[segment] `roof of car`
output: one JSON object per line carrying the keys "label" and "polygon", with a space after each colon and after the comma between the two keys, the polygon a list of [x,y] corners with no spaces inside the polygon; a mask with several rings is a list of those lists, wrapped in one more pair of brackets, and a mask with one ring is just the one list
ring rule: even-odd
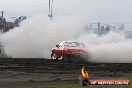
{"label": "roof of car", "polygon": [[68,42],[72,42],[81,43],[83,42],[73,41],[63,41],[60,43]]}

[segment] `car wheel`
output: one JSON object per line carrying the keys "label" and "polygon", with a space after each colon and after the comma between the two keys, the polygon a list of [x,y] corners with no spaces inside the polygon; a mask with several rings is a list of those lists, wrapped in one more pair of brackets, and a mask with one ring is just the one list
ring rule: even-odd
{"label": "car wheel", "polygon": [[58,60],[58,58],[56,54],[51,54],[51,58],[53,61]]}
{"label": "car wheel", "polygon": [[65,61],[66,62],[68,58],[67,56],[62,56],[62,61]]}
{"label": "car wheel", "polygon": [[68,56],[63,56],[62,61],[67,62],[73,62],[73,56],[71,55],[66,55]]}

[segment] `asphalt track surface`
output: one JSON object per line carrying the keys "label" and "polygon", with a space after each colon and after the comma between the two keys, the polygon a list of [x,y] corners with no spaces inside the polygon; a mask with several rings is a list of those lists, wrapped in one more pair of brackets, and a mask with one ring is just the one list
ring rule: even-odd
{"label": "asphalt track surface", "polygon": [[89,70],[90,78],[93,79],[107,79],[117,77],[128,76],[132,76],[132,64],[130,63],[98,63],[80,62],[69,62],[53,61],[49,59],[39,58],[8,58],[10,59],[5,58],[1,58],[0,61],[0,88],[40,88],[44,85],[62,84],[64,83],[69,84],[74,83],[78,83],[78,77],[81,73],[81,69],[82,67],[87,65]]}

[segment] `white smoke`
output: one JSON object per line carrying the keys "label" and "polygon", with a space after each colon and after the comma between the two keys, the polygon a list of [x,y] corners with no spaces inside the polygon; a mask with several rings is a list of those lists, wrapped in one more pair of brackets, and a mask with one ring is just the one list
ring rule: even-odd
{"label": "white smoke", "polygon": [[87,43],[87,47],[89,56],[88,61],[94,62],[105,63],[132,63],[132,53],[131,55],[132,49],[132,40],[130,39],[126,39],[124,35],[121,33],[113,32],[108,33],[107,35],[99,36],[95,34],[86,34],[88,33],[81,35],[83,36],[80,36],[78,40],[79,40],[83,42]]}
{"label": "white smoke", "polygon": [[69,40],[73,38],[79,34],[84,28],[85,23],[88,23],[78,15],[79,16],[66,16],[61,18],[56,21],[51,22],[48,18],[47,16],[36,16],[30,19],[25,20],[21,25],[20,27],[15,28],[4,34],[2,34],[1,39],[5,47],[5,50],[6,54],[12,57],[16,58],[48,58],[50,57],[51,49],[56,46],[55,45],[64,40]]}
{"label": "white smoke", "polygon": [[13,29],[6,33],[1,35],[1,40],[5,47],[5,50],[6,54],[12,57],[23,58],[50,58],[51,49],[57,44],[62,41],[67,40],[72,40],[74,39],[84,43],[86,43],[86,48],[87,46],[89,56],[88,61],[95,62],[99,62],[104,63],[102,62],[109,63],[132,63],[132,53],[131,55],[132,49],[132,40],[130,39],[126,39],[123,33],[111,32],[107,34],[102,36],[98,36],[97,34],[91,33],[86,33],[88,32],[82,33],[82,32],[84,29],[87,23],[88,23],[86,17],[80,16],[67,16],[52,22],[46,17],[48,16],[37,16],[30,19],[25,20],[21,25],[22,26]]}

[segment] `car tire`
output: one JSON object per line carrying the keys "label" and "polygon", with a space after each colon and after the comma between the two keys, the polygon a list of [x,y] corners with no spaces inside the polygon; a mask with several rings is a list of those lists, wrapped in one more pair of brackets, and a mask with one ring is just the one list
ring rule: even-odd
{"label": "car tire", "polygon": [[68,56],[62,56],[62,61],[64,62],[68,62],[69,59]]}
{"label": "car tire", "polygon": [[58,61],[58,56],[57,58],[56,54],[51,54],[51,57],[52,61]]}
{"label": "car tire", "polygon": [[63,56],[62,61],[67,62],[74,62],[73,57],[73,55],[66,55],[68,56]]}

